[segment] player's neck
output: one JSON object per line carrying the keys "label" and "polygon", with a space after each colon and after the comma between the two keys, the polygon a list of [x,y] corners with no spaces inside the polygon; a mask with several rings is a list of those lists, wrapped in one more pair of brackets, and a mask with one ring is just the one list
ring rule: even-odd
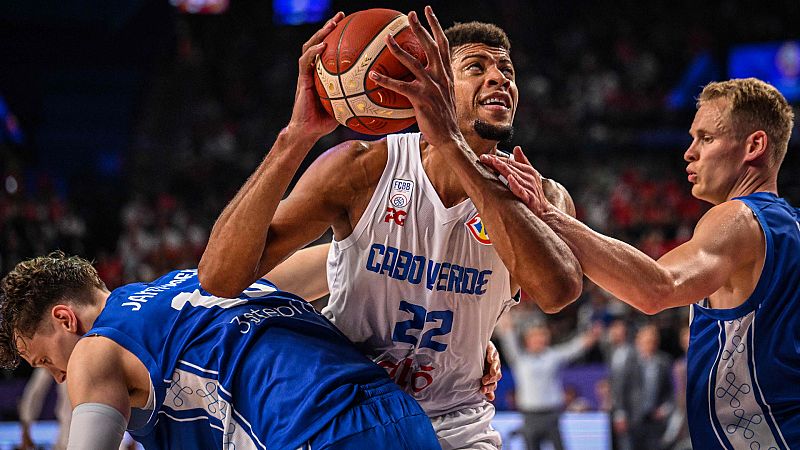
{"label": "player's neck", "polygon": [[97,318],[106,306],[106,302],[110,294],[109,292],[103,291],[96,289],[94,292],[95,297],[94,302],[91,306],[87,306],[78,310],[76,313],[82,326],[80,331],[83,335],[91,329],[92,329]]}
{"label": "player's neck", "polygon": [[736,197],[740,197],[752,194],[758,192],[769,192],[778,195],[777,182],[777,176],[771,176],[756,172],[751,172],[747,171],[744,175],[734,186],[730,193],[728,195],[726,201]]}
{"label": "player's neck", "polygon": [[438,195],[443,205],[448,208],[457,205],[463,201],[468,197],[462,186],[458,173],[452,170],[452,166],[442,153],[435,151],[434,146],[426,143],[420,146],[420,153],[423,169]]}
{"label": "player's neck", "polygon": [[463,135],[465,139],[469,146],[477,156],[485,154],[493,153],[496,149],[499,141],[487,140],[479,136],[476,132],[473,131]]}

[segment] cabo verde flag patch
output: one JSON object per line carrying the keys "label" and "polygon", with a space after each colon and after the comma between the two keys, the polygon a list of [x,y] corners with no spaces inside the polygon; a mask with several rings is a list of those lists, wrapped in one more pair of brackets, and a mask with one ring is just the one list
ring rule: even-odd
{"label": "cabo verde flag patch", "polygon": [[485,227],[481,219],[480,215],[476,213],[472,218],[465,222],[465,225],[472,236],[474,238],[481,244],[486,245],[490,245],[492,244]]}

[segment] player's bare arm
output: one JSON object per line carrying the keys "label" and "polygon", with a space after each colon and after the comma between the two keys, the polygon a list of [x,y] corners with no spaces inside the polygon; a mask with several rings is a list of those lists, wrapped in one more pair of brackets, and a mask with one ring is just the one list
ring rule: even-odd
{"label": "player's bare arm", "polygon": [[291,292],[304,299],[311,301],[318,299],[329,293],[326,270],[327,255],[330,247],[329,243],[308,247],[297,251],[276,267],[266,274],[265,278],[272,282],[281,290]]}
{"label": "player's bare arm", "polygon": [[425,12],[435,38],[423,28],[414,12],[409,13],[410,25],[426,53],[428,63],[425,67],[397,45],[391,37],[386,39],[390,50],[416,77],[415,81],[407,82],[395,80],[374,72],[369,75],[379,84],[408,97],[414,107],[419,127],[428,143],[447,156],[455,173],[459,173],[463,188],[475,205],[488,229],[495,249],[512,275],[526,291],[539,293],[537,297],[540,307],[549,312],[557,311],[576,299],[581,291],[582,275],[580,266],[567,245],[508,190],[491,171],[481,165],[476,155],[468,145],[457,124],[453,95],[453,79],[448,41],[430,7],[426,7]]}
{"label": "player's bare arm", "polygon": [[[221,214],[212,230],[208,245],[199,266],[199,271],[204,287],[212,293],[223,296],[234,296],[260,276],[276,265],[264,268],[262,261],[267,259],[265,245],[276,210],[288,186],[302,161],[319,138],[327,134],[337,126],[336,121],[325,112],[316,96],[313,78],[313,59],[324,50],[325,44],[323,40],[343,17],[343,13],[337,13],[330,21],[304,44],[298,63],[299,74],[294,106],[289,125],[281,131],[268,155]],[[313,217],[336,215],[335,205],[331,205],[326,198],[321,198],[324,208]],[[308,236],[318,229],[314,223],[308,223]],[[282,247],[290,248],[303,245],[290,242]],[[270,261],[281,261],[287,253]],[[303,243],[313,241],[314,236]],[[302,235],[297,242],[303,241]]]}
{"label": "player's bare arm", "polygon": [[713,308],[731,308],[742,304],[754,290],[763,265],[765,246],[763,233],[751,210],[742,202],[733,200],[722,203],[709,210],[696,227],[693,237],[687,242],[669,252],[656,261],[628,244],[598,233],[544,201],[540,177],[527,161],[504,161],[487,155],[481,159],[509,179],[509,187],[515,193],[568,243],[580,261],[587,276],[600,286],[643,312],[651,314],[672,307],[688,305],[708,297]]}
{"label": "player's bare arm", "polygon": [[73,415],[69,439],[69,448],[78,450],[101,449],[115,449],[119,447],[127,423],[130,418],[132,407],[142,408],[146,406],[150,388],[150,377],[145,367],[136,357],[113,341],[103,337],[85,337],[78,342],[70,357],[67,369],[67,387],[73,410]]}
{"label": "player's bare arm", "polygon": [[82,339],[78,342],[70,358],[67,371],[67,385],[71,403],[73,408],[82,403],[103,403],[113,407],[122,413],[124,417],[129,418],[131,407],[142,408],[147,404],[150,386],[149,375],[144,365],[132,354],[111,340],[101,336],[91,336]]}

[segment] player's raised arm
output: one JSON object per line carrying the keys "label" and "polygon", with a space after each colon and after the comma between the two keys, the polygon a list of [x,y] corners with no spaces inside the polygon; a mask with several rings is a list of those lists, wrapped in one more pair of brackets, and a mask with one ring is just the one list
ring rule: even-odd
{"label": "player's raised arm", "polygon": [[[726,287],[734,297],[743,299],[750,295],[742,289],[752,289],[759,274],[753,272],[753,267],[761,267],[754,258],[763,258],[765,244],[762,231],[752,212],[742,201],[724,202],[711,209],[698,224],[691,240],[670,251],[657,261],[628,244],[596,232],[576,219],[553,207],[545,200],[540,177],[527,160],[507,161],[489,155],[480,157],[483,161],[508,178],[510,188],[568,244],[581,263],[585,274],[601,287],[643,312],[652,314],[668,308],[692,304]],[[728,304],[721,307],[735,307],[739,304]]]}
{"label": "player's raised arm", "polygon": [[[390,38],[386,39],[390,50],[416,77],[415,81],[407,82],[391,79],[372,71],[370,75],[377,83],[408,97],[414,106],[418,124],[426,141],[448,157],[454,171],[462,175],[460,179],[464,189],[480,213],[494,247],[515,280],[527,291],[533,293],[540,307],[549,312],[557,311],[576,299],[582,288],[582,273],[580,265],[566,244],[507,189],[490,170],[482,166],[459,128],[455,109],[454,78],[448,41],[430,7],[426,7],[426,15],[434,36],[424,29],[414,12],[409,13],[410,25],[425,51],[428,63],[425,67],[401,48]],[[510,84],[511,72],[492,67],[486,82],[500,92],[504,91],[500,87]],[[500,93],[501,98],[506,98],[508,94]]]}
{"label": "player's raised arm", "polygon": [[[296,227],[296,233],[283,234],[284,242],[273,239],[275,246],[269,249],[276,255],[267,255],[267,242],[276,209],[299,166],[318,139],[336,129],[337,123],[322,107],[317,96],[314,84],[314,59],[326,48],[323,40],[343,17],[343,13],[338,13],[304,44],[298,63],[299,72],[294,105],[290,122],[281,132],[264,160],[220,215],[212,230],[208,245],[199,264],[199,276],[205,289],[219,296],[230,297],[238,295],[244,288],[273,267],[290,253],[318,237],[328,227],[318,223],[307,223],[308,227]],[[322,172],[321,177],[332,175]],[[325,206],[324,199],[319,203]]]}

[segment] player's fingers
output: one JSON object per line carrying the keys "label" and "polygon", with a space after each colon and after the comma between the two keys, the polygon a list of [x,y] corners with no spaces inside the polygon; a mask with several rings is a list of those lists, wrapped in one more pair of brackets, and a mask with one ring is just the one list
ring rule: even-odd
{"label": "player's fingers", "polygon": [[512,193],[518,198],[526,205],[530,206],[530,202],[531,198],[530,192],[524,188],[517,178],[513,174],[506,177],[508,181],[508,186]]}
{"label": "player's fingers", "polygon": [[512,169],[540,181],[541,180],[541,176],[537,170],[532,166],[528,163],[525,163],[517,161],[508,160],[507,163]]}
{"label": "player's fingers", "polygon": [[515,146],[513,150],[513,153],[515,161],[532,166],[526,155],[525,155],[520,146]]}
{"label": "player's fingers", "polygon": [[317,56],[321,54],[324,50],[326,46],[326,42],[321,42],[313,46],[312,46],[305,50],[298,60],[298,65],[301,74],[305,72],[312,72],[315,65]]}
{"label": "player's fingers", "polygon": [[311,47],[320,43],[326,36],[331,33],[338,23],[340,21],[345,17],[344,13],[340,11],[335,14],[328,22],[310,38],[303,45],[302,49],[302,53],[304,53]]}
{"label": "player's fingers", "polygon": [[452,80],[451,69],[449,42],[438,19],[434,13],[432,7],[429,5],[425,7],[425,12],[427,20],[433,34],[439,55],[440,55],[444,71],[448,76]]}
{"label": "player's fingers", "polygon": [[415,11],[410,11],[408,15],[410,28],[417,38],[426,54],[429,64],[434,64],[442,59],[438,55],[438,48],[435,41],[429,32],[424,27],[421,23],[417,14]]}
{"label": "player's fingers", "polygon": [[506,158],[501,158],[494,155],[481,155],[479,159],[483,164],[491,168],[501,175],[507,177],[512,171],[511,167],[508,164]]}
{"label": "player's fingers", "polygon": [[396,92],[409,98],[410,99],[419,94],[411,86],[411,82],[406,82],[388,77],[375,71],[370,71],[368,76],[380,86]]}
{"label": "player's fingers", "polygon": [[401,47],[394,38],[393,36],[387,36],[386,41],[388,47],[391,53],[414,75],[417,80],[423,80],[428,76],[425,71],[425,69],[420,61]]}

